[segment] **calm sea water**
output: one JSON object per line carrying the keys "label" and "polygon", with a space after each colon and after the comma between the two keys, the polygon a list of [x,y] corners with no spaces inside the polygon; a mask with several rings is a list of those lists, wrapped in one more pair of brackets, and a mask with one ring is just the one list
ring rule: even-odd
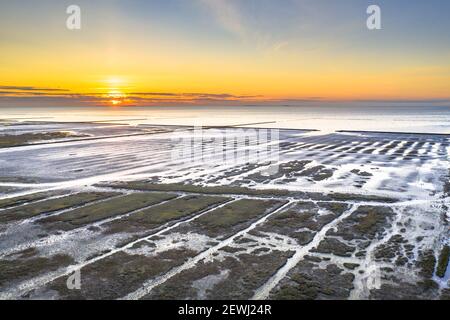
{"label": "calm sea water", "polygon": [[69,122],[78,121],[121,121],[132,124],[188,125],[211,126],[245,125],[249,127],[285,128],[302,129],[317,129],[323,131],[332,132],[336,130],[362,130],[404,132],[439,133],[450,133],[450,107],[411,107],[397,106],[393,107],[339,106],[290,107],[286,106],[234,106],[224,107],[212,106],[208,107],[190,106],[182,106],[178,107],[121,107],[117,108],[95,107],[70,108],[66,107],[54,108],[0,108],[0,119],[59,121]]}

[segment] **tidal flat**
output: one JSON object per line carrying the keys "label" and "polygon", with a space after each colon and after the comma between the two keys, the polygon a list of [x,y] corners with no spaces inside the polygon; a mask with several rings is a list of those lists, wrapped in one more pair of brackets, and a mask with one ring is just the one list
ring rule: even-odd
{"label": "tidal flat", "polygon": [[[0,299],[327,299],[449,299],[450,213],[450,135],[410,134],[379,132],[343,132],[325,133],[309,130],[279,130],[277,158],[270,161],[238,161],[230,163],[216,157],[203,161],[173,156],[188,147],[175,138],[175,129],[187,136],[194,134],[191,127],[85,123],[25,122],[0,122],[3,127],[0,136]],[[221,128],[205,128],[202,150],[214,149],[213,138]],[[81,289],[69,290],[66,280],[78,270],[81,276]],[[225,152],[239,153],[235,144]],[[269,174],[267,169],[274,166],[278,169]]]}

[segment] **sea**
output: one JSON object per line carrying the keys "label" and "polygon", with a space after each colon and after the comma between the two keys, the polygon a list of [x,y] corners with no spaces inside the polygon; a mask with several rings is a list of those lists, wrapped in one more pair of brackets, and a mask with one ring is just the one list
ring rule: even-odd
{"label": "sea", "polygon": [[166,125],[209,126],[234,126],[268,128],[299,129],[314,129],[322,132],[332,132],[342,130],[421,133],[450,134],[450,106],[375,106],[268,106],[264,106],[177,106],[125,107],[105,107],[101,106],[85,107],[37,107],[5,108],[0,106],[0,119],[24,121],[87,122],[93,121],[125,123],[133,125],[145,124]]}

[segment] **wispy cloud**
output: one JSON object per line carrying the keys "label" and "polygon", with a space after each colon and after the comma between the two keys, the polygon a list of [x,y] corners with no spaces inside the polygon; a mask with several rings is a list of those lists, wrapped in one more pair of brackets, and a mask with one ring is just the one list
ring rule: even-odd
{"label": "wispy cloud", "polygon": [[258,98],[263,96],[238,95],[236,95],[225,93],[218,94],[212,93],[172,93],[142,92],[132,92],[128,94],[130,95],[143,96],[160,96],[177,97],[181,98],[182,97],[207,98],[214,99],[241,99]]}
{"label": "wispy cloud", "polygon": [[[263,28],[259,22],[268,18],[265,16],[259,16],[255,13],[252,14],[245,5],[250,3],[249,1],[229,0],[198,0],[200,4],[210,12],[221,27],[236,36],[244,42],[252,45],[256,48],[266,51],[280,51],[288,45],[288,40],[282,37],[276,36],[266,28]],[[264,4],[259,5],[264,6]]]}
{"label": "wispy cloud", "polygon": [[244,20],[240,13],[239,8],[236,3],[232,0],[199,0],[202,5],[203,5],[211,11],[217,19],[220,24],[227,30],[235,34],[244,39],[249,36],[248,31],[243,22]]}

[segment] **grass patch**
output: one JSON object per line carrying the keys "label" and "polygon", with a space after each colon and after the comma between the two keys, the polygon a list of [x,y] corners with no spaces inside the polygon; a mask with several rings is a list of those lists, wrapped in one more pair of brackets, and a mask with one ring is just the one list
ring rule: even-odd
{"label": "grass patch", "polygon": [[72,210],[63,214],[56,216],[47,218],[40,221],[42,223],[56,223],[57,226],[66,229],[71,229],[108,218],[123,214],[165,201],[176,197],[175,195],[163,193],[136,193],[134,194],[126,195],[111,199],[103,202]]}
{"label": "grass patch", "polygon": [[356,220],[355,230],[361,235],[366,235],[372,238],[376,235],[382,225],[386,222],[388,218],[392,213],[391,209],[382,207],[362,206],[355,212]]}
{"label": "grass patch", "polygon": [[73,263],[73,259],[67,255],[59,254],[48,258],[44,257],[36,257],[28,259],[8,260],[0,260],[0,286],[3,286],[14,281],[18,281],[23,279],[30,278],[44,272],[54,271],[62,267]]}
{"label": "grass patch", "polygon": [[327,238],[320,242],[320,243],[317,249],[312,252],[317,252],[329,254],[333,254],[337,256],[344,257],[351,257],[352,253],[357,249],[349,246],[335,238]]}
{"label": "grass patch", "polygon": [[245,187],[233,186],[200,186],[177,183],[179,184],[158,184],[142,181],[137,181],[133,182],[123,183],[118,182],[111,185],[100,184],[99,187],[109,187],[121,189],[126,189],[146,191],[184,192],[191,193],[217,195],[244,195],[260,197],[295,197],[299,199],[305,199],[310,198],[314,200],[343,201],[371,201],[393,203],[397,201],[396,199],[385,197],[369,195],[348,194],[338,193],[332,193],[325,195],[320,193],[284,190],[276,189],[253,189]]}
{"label": "grass patch", "polygon": [[360,266],[360,264],[350,263],[344,263],[343,266],[348,269],[353,270],[354,270]]}
{"label": "grass patch", "polygon": [[341,236],[344,240],[349,241],[355,239],[359,239],[372,240],[382,234],[384,230],[389,224],[391,219],[394,214],[393,210],[389,207],[381,206],[376,206],[364,205],[360,207],[348,217],[341,222],[336,230],[330,230],[328,235]]}
{"label": "grass patch", "polygon": [[180,218],[205,209],[213,205],[222,203],[229,199],[224,197],[188,196],[178,199],[152,209],[144,210],[130,217],[133,220],[153,224],[162,224],[174,219]]}
{"label": "grass patch", "polygon": [[53,140],[57,139],[61,139],[73,137],[82,137],[82,135],[78,135],[68,132],[48,132],[44,133],[29,133],[17,135],[0,135],[0,148],[4,148],[11,147],[20,146],[28,144],[39,141]]}
{"label": "grass patch", "polygon": [[436,263],[436,259],[433,250],[429,250],[420,254],[420,259],[418,262],[418,266],[420,269],[420,275],[427,279],[431,279],[433,276],[435,269]]}
{"label": "grass patch", "polygon": [[83,205],[93,201],[107,198],[118,194],[116,193],[109,193],[91,192],[89,193],[80,193],[59,198],[47,200],[34,204],[29,204],[16,208],[8,209],[0,214],[0,223],[5,223],[33,217],[42,214],[70,208],[70,207]]}
{"label": "grass patch", "polygon": [[204,210],[210,207],[210,206],[220,204],[230,199],[224,197],[198,196],[191,195],[176,199],[155,207],[142,210],[132,215],[111,223],[108,228],[107,233],[125,232],[150,230],[168,222],[179,219]]}
{"label": "grass patch", "polygon": [[394,203],[398,201],[397,199],[392,198],[373,195],[360,195],[356,194],[336,193],[330,193],[329,197],[337,201],[370,201],[388,203]]}
{"label": "grass patch", "polygon": [[0,200],[0,209],[6,208],[19,205],[33,201],[37,201],[42,200],[52,195],[51,193],[43,192],[39,193],[37,193],[21,196],[10,198]]}
{"label": "grass patch", "polygon": [[262,215],[270,210],[274,210],[284,204],[283,202],[274,200],[259,200],[244,199],[233,202],[215,210],[195,220],[194,224],[206,229],[209,234],[219,234],[226,229],[246,222],[250,222],[257,217]]}
{"label": "grass patch", "polygon": [[354,287],[353,284],[355,276],[349,273],[333,264],[328,265],[325,269],[320,268],[311,262],[301,261],[280,284],[276,290],[271,294],[270,299],[281,300],[339,300],[348,299],[351,291]]}
{"label": "grass patch", "polygon": [[444,194],[448,196],[450,196],[450,170],[449,173],[448,173],[446,181],[443,187]]}
{"label": "grass patch", "polygon": [[449,263],[450,255],[450,246],[446,245],[442,250],[439,257],[437,269],[436,273],[440,278],[444,278],[446,273],[447,267]]}
{"label": "grass patch", "polygon": [[189,258],[198,254],[191,250],[170,250],[153,257],[141,255],[131,255],[124,252],[119,252],[85,267],[81,271],[82,280],[81,290],[68,290],[66,284],[66,278],[62,277],[54,281],[47,285],[47,289],[57,291],[60,299],[67,300],[75,299],[77,300],[84,299],[95,300],[104,299],[108,300],[121,298],[127,294],[136,290],[141,287],[146,280],[156,277],[183,263]]}
{"label": "grass patch", "polygon": [[275,300],[315,300],[318,296],[319,292],[319,288],[318,284],[314,283],[307,278],[302,275],[296,275],[292,277],[292,281],[296,284],[294,285],[287,285],[282,287],[271,297]]}
{"label": "grass patch", "polygon": [[320,181],[325,180],[333,176],[334,171],[332,169],[328,169],[324,166],[320,165],[321,166],[317,166],[306,169],[296,175],[302,176],[309,177],[313,179],[315,181]]}
{"label": "grass patch", "polygon": [[[267,232],[273,232],[285,235],[295,239],[301,244],[304,245],[310,242],[313,238],[315,233],[342,213],[348,206],[344,204],[336,203],[325,203],[315,204],[311,202],[299,202],[294,206],[293,206],[288,209],[278,213],[269,218],[263,225],[257,228],[258,231]],[[332,212],[324,214],[319,214],[319,211],[324,208]]]}
{"label": "grass patch", "polygon": [[379,222],[383,221],[383,217],[382,217],[377,213],[373,211],[369,211],[367,215],[361,218],[358,225],[356,227],[360,233],[368,233],[373,229],[374,229]]}
{"label": "grass patch", "polygon": [[193,185],[177,184],[155,184],[143,182],[131,182],[127,183],[120,183],[112,185],[108,187],[150,191],[183,192],[205,194],[224,194],[228,195],[237,194],[260,196],[288,196],[290,191],[280,190],[260,190],[234,186],[219,186],[205,187]]}
{"label": "grass patch", "polygon": [[278,252],[276,251],[269,254],[259,256],[247,254],[239,254],[234,258],[230,257],[205,263],[204,261],[197,263],[195,267],[180,273],[170,279],[160,286],[156,287],[149,295],[143,297],[144,300],[229,300],[250,299],[253,295],[256,289],[263,285],[286,261],[292,252]]}
{"label": "grass patch", "polygon": [[343,203],[339,203],[335,202],[336,203],[320,203],[320,205],[319,206],[328,210],[338,215],[340,215],[346,210],[349,208],[347,204]]}

